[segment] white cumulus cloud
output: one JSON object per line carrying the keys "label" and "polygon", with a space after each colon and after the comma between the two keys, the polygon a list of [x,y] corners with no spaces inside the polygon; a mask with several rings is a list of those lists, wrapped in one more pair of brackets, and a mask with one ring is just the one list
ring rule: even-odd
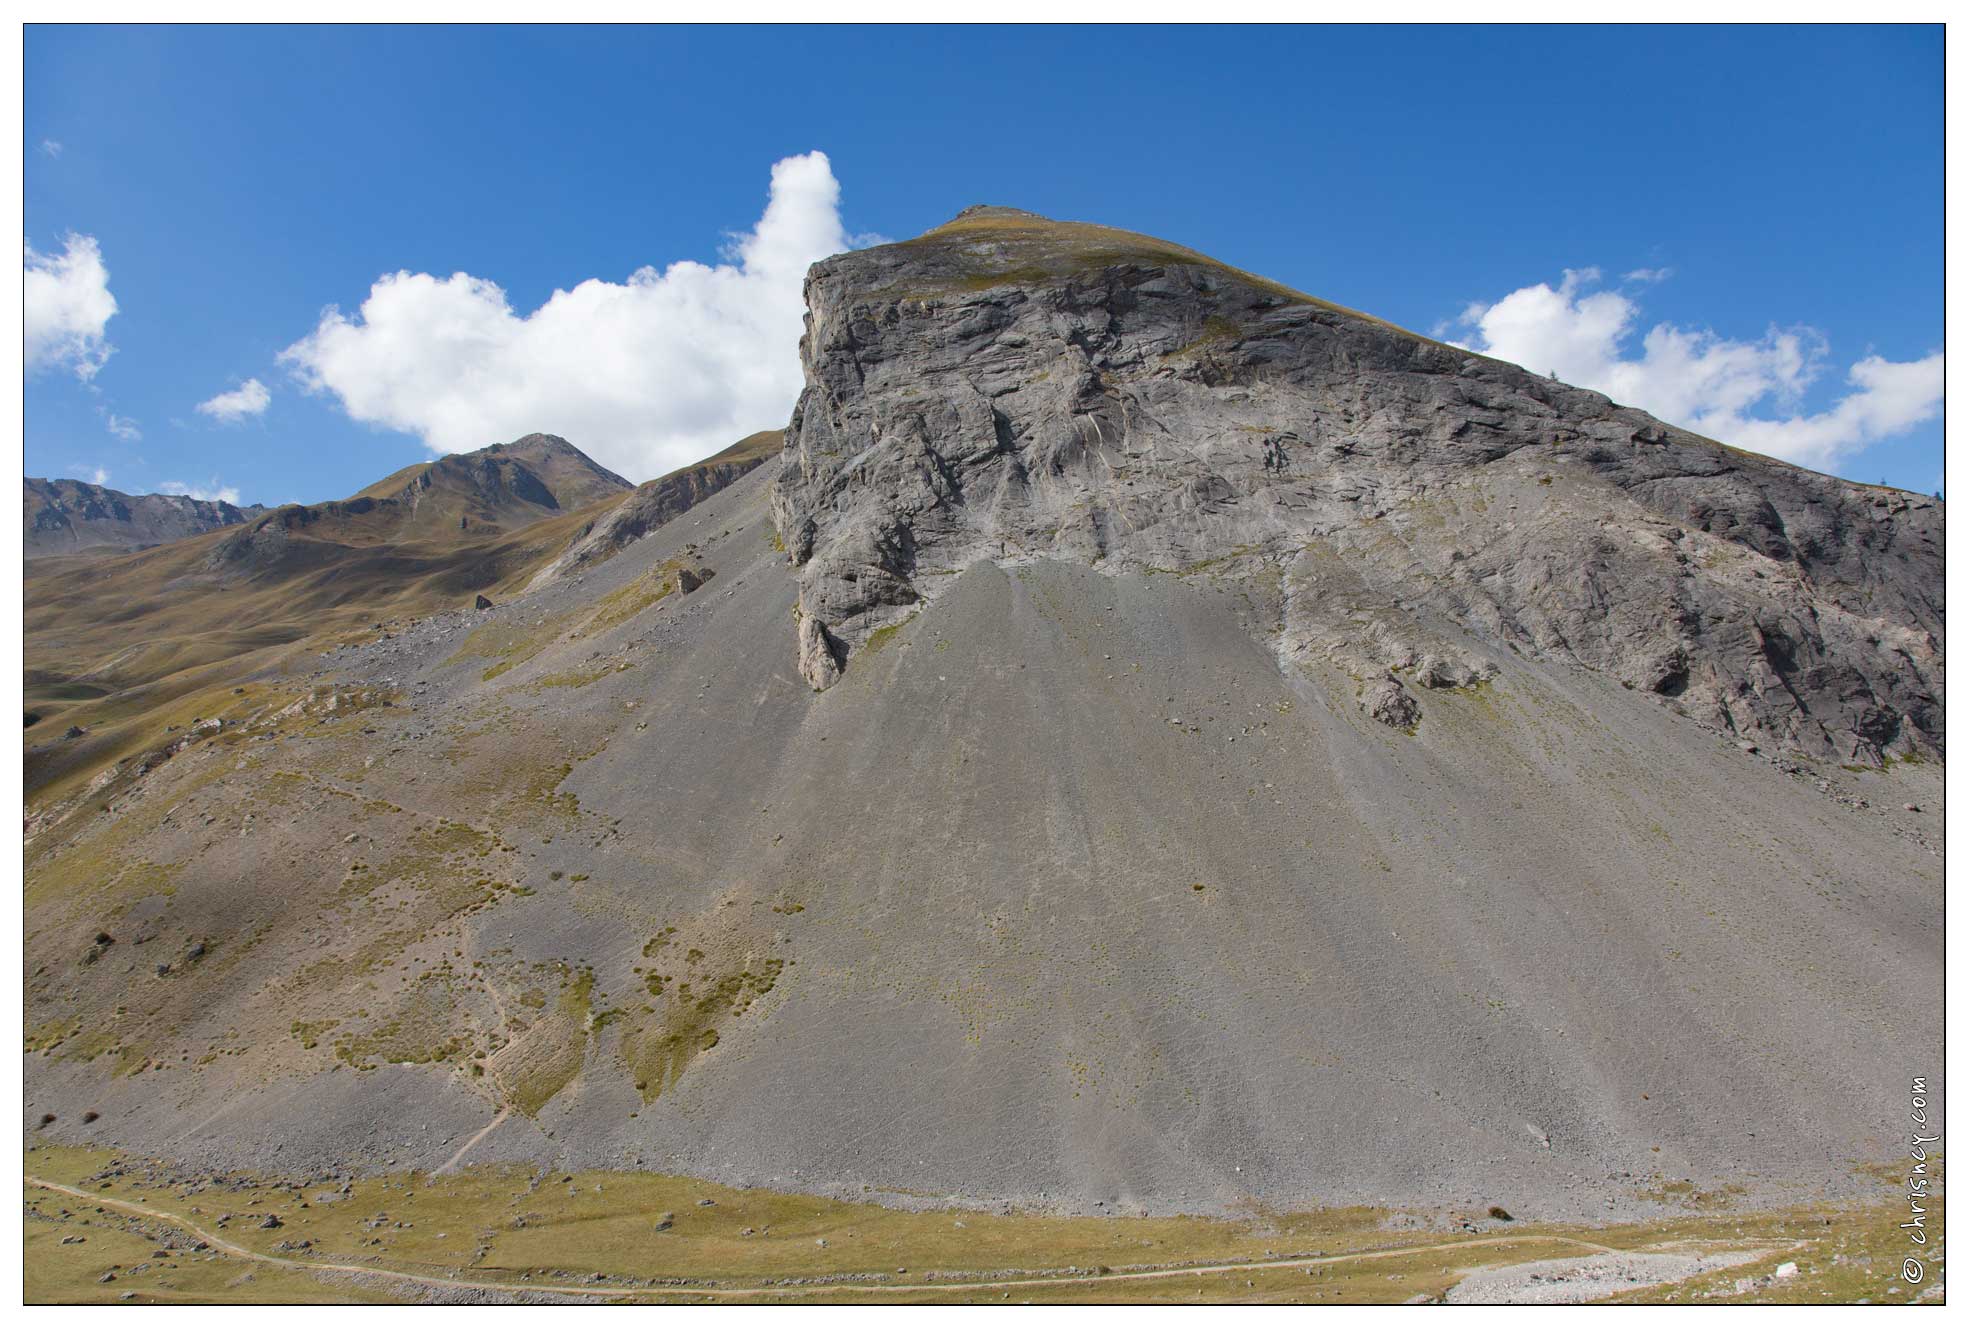
{"label": "white cumulus cloud", "polygon": [[60,254],[45,254],[25,245],[23,300],[23,324],[26,368],[32,373],[52,368],[69,368],[84,382],[94,377],[113,350],[105,339],[106,325],[119,308],[109,289],[109,275],[95,238],[70,233]]}
{"label": "white cumulus cloud", "polygon": [[263,414],[270,403],[270,391],[256,378],[249,378],[234,390],[219,394],[196,405],[196,411],[222,423],[234,423]]}
{"label": "white cumulus cloud", "polygon": [[41,144],[41,151],[50,158],[59,158],[64,150],[64,145],[60,141],[52,139],[44,139]]}
{"label": "white cumulus cloud", "polygon": [[200,486],[188,485],[178,481],[166,481],[159,485],[159,492],[168,495],[180,495],[203,501],[216,501],[236,505],[240,503],[240,492],[234,487],[222,485],[217,477],[213,477],[207,485]]}
{"label": "white cumulus cloud", "polygon": [[1725,443],[1815,467],[1826,468],[1864,447],[1936,417],[1943,401],[1943,354],[1938,351],[1918,360],[1896,363],[1871,355],[1850,367],[1847,391],[1827,410],[1810,414],[1801,407],[1802,396],[1820,374],[1827,351],[1824,337],[1809,328],[1771,329],[1758,341],[1729,340],[1709,331],[1656,324],[1641,335],[1637,354],[1631,345],[1642,311],[1626,293],[1596,288],[1600,273],[1590,268],[1566,271],[1558,287],[1543,283],[1518,289],[1494,303],[1469,305],[1460,322],[1469,332],[1467,348],[1584,386]]}
{"label": "white cumulus cloud", "polygon": [[85,481],[99,486],[107,485],[111,474],[105,467],[77,464],[71,466],[68,472],[69,478]]}
{"label": "white cumulus cloud", "polygon": [[103,417],[107,431],[113,436],[119,439],[132,442],[141,440],[142,434],[138,423],[126,417],[121,417],[113,412],[103,411]]}
{"label": "white cumulus cloud", "polygon": [[401,272],[379,278],[354,316],[330,307],[312,333],[283,352],[280,358],[309,390],[333,394],[355,420],[416,433],[434,453],[470,450],[537,431],[562,435],[603,464],[638,481],[699,459],[752,431],[783,425],[803,384],[796,348],[803,327],[803,276],[812,262],[852,246],[839,212],[839,188],[826,155],[816,151],[773,164],[768,205],[752,230],[732,238],[719,265],[680,260],[661,270],[645,266],[621,282],[590,278],[530,312],[515,311],[502,288],[484,277]]}

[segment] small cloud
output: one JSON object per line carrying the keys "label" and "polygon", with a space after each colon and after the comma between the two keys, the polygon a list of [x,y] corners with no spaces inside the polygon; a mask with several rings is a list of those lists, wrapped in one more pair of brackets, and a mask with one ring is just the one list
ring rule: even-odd
{"label": "small cloud", "polygon": [[44,139],[40,146],[43,153],[51,158],[59,158],[64,150],[64,145],[59,141],[51,139]]}
{"label": "small cloud", "polygon": [[24,359],[29,373],[58,367],[70,369],[85,384],[101,369],[114,348],[105,340],[106,324],[119,308],[108,287],[109,275],[96,240],[89,236],[69,234],[60,255],[38,253],[30,243],[25,248],[23,295]]}
{"label": "small cloud", "polygon": [[1638,268],[1624,274],[1623,280],[1629,283],[1652,284],[1667,280],[1674,272],[1673,268],[1664,266],[1656,268]]}
{"label": "small cloud", "polygon": [[270,401],[270,391],[256,378],[249,378],[236,389],[216,396],[198,404],[195,408],[198,412],[222,423],[235,423],[264,413]]}
{"label": "small cloud", "polygon": [[137,422],[110,412],[104,412],[105,425],[110,434],[126,442],[133,442],[141,440],[142,434]]}
{"label": "small cloud", "polygon": [[222,485],[215,475],[206,486],[190,486],[178,481],[167,481],[159,485],[159,493],[183,496],[202,501],[222,502],[237,506],[240,502],[240,494],[236,488]]}
{"label": "small cloud", "polygon": [[67,473],[70,478],[84,481],[98,486],[107,485],[111,474],[106,468],[77,463],[70,466]]}

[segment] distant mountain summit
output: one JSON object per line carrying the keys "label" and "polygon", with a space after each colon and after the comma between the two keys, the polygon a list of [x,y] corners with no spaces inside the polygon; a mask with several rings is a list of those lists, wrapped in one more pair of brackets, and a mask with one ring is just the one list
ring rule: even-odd
{"label": "distant mountain summit", "polygon": [[[257,575],[318,565],[327,546],[372,549],[409,544],[441,550],[504,533],[512,533],[631,491],[635,487],[558,437],[534,433],[512,443],[442,457],[401,469],[344,500],[282,506],[232,532],[207,552],[206,566],[215,572],[244,571]],[[292,543],[301,532],[307,535],[303,546]]]}
{"label": "distant mountain summit", "polygon": [[131,495],[105,486],[71,479],[42,479],[30,477],[24,480],[24,543],[26,559],[85,553],[103,553],[154,546],[227,526],[239,525],[266,511],[260,504],[241,507],[226,502],[163,494]]}
{"label": "distant mountain summit", "polygon": [[495,444],[473,452],[452,454],[400,470],[357,493],[348,503],[369,499],[401,505],[403,518],[416,524],[469,523],[505,527],[523,524],[554,512],[571,510],[633,488],[630,482],[594,462],[578,449],[558,436],[534,433],[509,443]]}

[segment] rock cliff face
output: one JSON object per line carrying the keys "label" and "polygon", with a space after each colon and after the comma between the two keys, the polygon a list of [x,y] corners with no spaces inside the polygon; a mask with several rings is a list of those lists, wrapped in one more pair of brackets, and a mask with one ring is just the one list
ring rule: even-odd
{"label": "rock cliff face", "polygon": [[1361,707],[1399,729],[1428,723],[1427,689],[1481,684],[1502,654],[1603,673],[1721,730],[1810,757],[1868,764],[1943,749],[1943,514],[1936,500],[1832,478],[1709,441],[1589,392],[1417,336],[1144,236],[981,207],[916,240],[838,256],[813,268],[802,352],[807,375],[772,496],[775,521],[800,578],[797,660],[816,689],[838,679],[872,632],[903,619],[970,563],[1062,559],[1113,571],[1232,577],[1260,589],[1256,611],[1284,669],[1333,663],[1355,678]]}

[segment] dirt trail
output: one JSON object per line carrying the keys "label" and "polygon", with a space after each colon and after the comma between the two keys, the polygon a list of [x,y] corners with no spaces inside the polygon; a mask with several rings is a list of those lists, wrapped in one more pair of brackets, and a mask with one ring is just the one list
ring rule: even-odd
{"label": "dirt trail", "polygon": [[502,1107],[488,1124],[465,1141],[432,1175],[441,1175],[453,1169],[468,1152],[507,1119],[511,1114],[511,1107]]}
{"label": "dirt trail", "polygon": [[414,1273],[366,1264],[296,1259],[263,1253],[238,1245],[171,1212],[102,1195],[30,1175],[23,1178],[31,1185],[127,1213],[164,1222],[230,1256],[307,1272],[361,1275],[440,1289],[573,1296],[607,1299],[647,1296],[699,1296],[729,1299],[800,1297],[843,1292],[871,1295],[913,1294],[1051,1287],[1082,1284],[1128,1282],[1285,1268],[1306,1268],[1467,1248],[1515,1244],[1531,1240],[1557,1241],[1605,1256],[1626,1254],[1618,1249],[1575,1238],[1548,1236],[1508,1236],[1465,1239],[1331,1255],[1188,1265],[1133,1271],[986,1280],[945,1280],[915,1283],[820,1283],[626,1288],[619,1286],[463,1279]]}

